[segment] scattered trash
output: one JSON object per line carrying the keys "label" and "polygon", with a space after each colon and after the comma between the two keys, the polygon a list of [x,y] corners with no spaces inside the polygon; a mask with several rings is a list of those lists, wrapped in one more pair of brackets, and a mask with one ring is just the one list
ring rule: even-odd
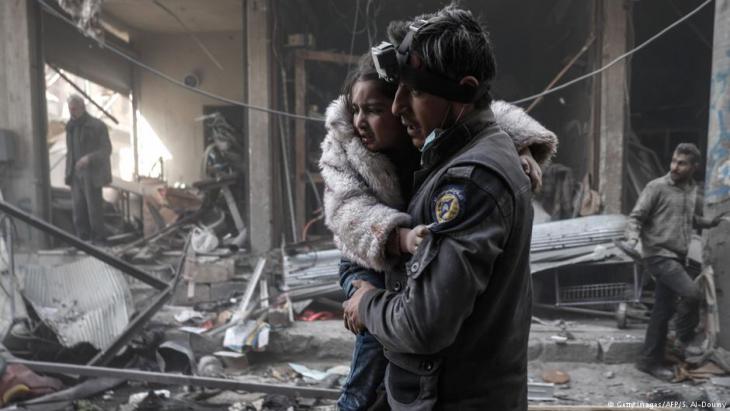
{"label": "scattered trash", "polygon": [[209,253],[214,251],[218,247],[219,243],[218,238],[212,230],[205,228],[195,227],[192,231],[191,246],[196,253]]}
{"label": "scattered trash", "polygon": [[136,406],[139,404],[151,395],[155,396],[159,398],[170,398],[171,394],[170,390],[164,389],[157,390],[153,390],[142,392],[137,393],[130,395],[128,402],[129,405]]}
{"label": "scattered trash", "polygon": [[161,371],[168,373],[179,373],[191,375],[196,368],[194,355],[188,343],[179,341],[166,341],[159,346],[157,350],[156,355]]}
{"label": "scattered trash", "polygon": [[302,314],[298,319],[302,321],[314,321],[331,320],[337,317],[334,313],[325,311],[321,312],[316,312],[309,310],[305,310]]}
{"label": "scattered trash", "polygon": [[549,369],[543,371],[541,375],[544,382],[556,384],[567,384],[570,380],[570,375],[563,371],[555,369]]}
{"label": "scattered trash", "polygon": [[348,375],[350,371],[350,367],[342,365],[333,367],[325,371],[321,371],[312,369],[300,364],[292,363],[287,364],[297,373],[308,379],[318,381],[323,381],[329,377],[333,376],[337,378]]}
{"label": "scattered trash", "polygon": [[2,376],[0,379],[0,405],[4,406],[19,400],[37,397],[60,390],[64,385],[57,379],[38,375],[26,366],[18,364],[6,364],[4,359],[0,356],[0,365],[2,369]]}
{"label": "scattered trash", "polygon": [[553,335],[549,338],[552,340],[557,344],[562,345],[563,345],[567,344],[568,338],[564,336],[557,335]]}
{"label": "scattered trash", "polygon": [[223,346],[228,349],[237,352],[242,352],[245,347],[251,347],[255,350],[259,351],[264,349],[268,345],[269,339],[270,326],[266,323],[256,321],[252,320],[248,320],[243,324],[232,326],[226,330]]}
{"label": "scattered trash", "polygon": [[604,373],[603,372],[603,377],[607,379],[613,379],[615,377],[615,373],[612,371],[608,371]]}
{"label": "scattered trash", "polygon": [[730,388],[730,377],[713,377],[709,379],[712,383],[712,384],[717,386]]}
{"label": "scattered trash", "polygon": [[303,365],[294,363],[289,363],[290,367],[299,374],[306,378],[308,378],[313,380],[320,381],[324,380],[327,375],[327,372],[320,371],[311,369]]}
{"label": "scattered trash", "polygon": [[195,319],[199,319],[201,320],[205,318],[203,314],[197,311],[189,309],[186,309],[174,315],[175,320],[181,323],[185,323],[191,320]]}
{"label": "scattered trash", "polygon": [[246,355],[242,353],[227,351],[219,351],[212,353],[217,357],[221,359],[227,368],[237,370],[248,368],[249,364],[248,359]]}
{"label": "scattered trash", "polygon": [[222,362],[216,357],[211,355],[207,355],[202,357],[198,363],[197,370],[197,375],[205,377],[211,377],[220,378],[224,377],[223,366]]}

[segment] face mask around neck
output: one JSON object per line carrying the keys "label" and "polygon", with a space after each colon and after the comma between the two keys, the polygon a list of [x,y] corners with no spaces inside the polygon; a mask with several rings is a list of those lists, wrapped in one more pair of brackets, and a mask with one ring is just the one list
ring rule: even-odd
{"label": "face mask around neck", "polygon": [[423,145],[419,151],[424,152],[429,146],[433,144],[433,142],[437,140],[437,139],[444,131],[444,130],[440,128],[436,128],[427,136]]}

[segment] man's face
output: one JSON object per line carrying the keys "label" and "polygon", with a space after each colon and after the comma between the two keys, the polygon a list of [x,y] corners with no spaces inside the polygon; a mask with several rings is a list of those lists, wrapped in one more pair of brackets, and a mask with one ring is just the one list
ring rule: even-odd
{"label": "man's face", "polygon": [[406,128],[409,135],[414,146],[418,148],[423,147],[427,136],[436,128],[443,128],[451,126],[453,114],[451,108],[451,102],[443,98],[413,89],[406,84],[400,83],[393,102],[392,109],[393,114],[400,117],[402,123]]}
{"label": "man's face", "polygon": [[672,157],[670,168],[670,178],[676,183],[685,183],[691,179],[696,169],[696,166],[693,161],[692,156],[675,152]]}
{"label": "man's face", "polygon": [[85,108],[84,105],[76,101],[72,101],[68,103],[68,105],[69,113],[73,119],[78,119],[85,112]]}

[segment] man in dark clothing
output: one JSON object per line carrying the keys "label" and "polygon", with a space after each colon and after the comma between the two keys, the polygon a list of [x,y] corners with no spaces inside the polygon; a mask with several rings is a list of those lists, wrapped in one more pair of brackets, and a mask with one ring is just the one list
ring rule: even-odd
{"label": "man in dark clothing", "polygon": [[72,95],[68,100],[68,106],[71,117],[66,126],[66,136],[67,150],[65,174],[65,183],[71,187],[73,221],[76,233],[79,238],[97,243],[103,242],[105,238],[103,220],[103,210],[102,187],[111,182],[111,168],[110,164],[111,144],[107,127],[102,121],[91,116],[86,112],[83,98],[77,95]]}
{"label": "man in dark clothing", "polygon": [[717,226],[722,219],[722,215],[709,219],[701,216],[701,201],[698,201],[697,186],[692,177],[700,162],[700,152],[694,144],[684,143],[678,145],[673,154],[669,173],[648,183],[641,193],[630,216],[626,231],[627,246],[633,249],[641,238],[643,259],[649,272],[656,280],[655,299],[641,355],[635,367],[660,379],[670,380],[674,373],[662,365],[664,357],[669,321],[677,310],[677,338],[681,348],[688,349],[694,337],[694,330],[699,322],[698,309],[702,294],[698,284],[692,280],[685,269],[685,265],[693,228],[709,228]]}
{"label": "man in dark clothing", "polygon": [[[429,233],[406,265],[406,273],[386,272],[386,290],[377,289],[365,282],[355,282],[359,288],[345,304],[345,316],[349,329],[356,331],[365,326],[383,346],[389,362],[384,383],[390,407],[394,409],[492,409],[506,411],[527,409],[527,347],[531,314],[531,285],[529,271],[529,247],[532,227],[531,184],[521,167],[517,152],[509,137],[496,125],[489,105],[491,98],[488,87],[497,71],[488,34],[468,11],[449,6],[434,14],[419,17],[409,24],[391,25],[389,35],[400,40],[397,73],[383,71],[380,75],[398,79],[399,86],[392,108],[406,126],[413,143],[422,150],[422,168],[414,174],[414,194],[408,209],[415,225],[429,225]],[[387,45],[380,44],[373,53],[381,68],[397,60],[375,55],[387,50]]]}

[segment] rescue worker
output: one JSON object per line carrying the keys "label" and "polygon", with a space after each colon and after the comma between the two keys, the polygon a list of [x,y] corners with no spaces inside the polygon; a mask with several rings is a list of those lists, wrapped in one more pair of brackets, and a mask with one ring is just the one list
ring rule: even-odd
{"label": "rescue worker", "polygon": [[510,137],[495,123],[489,88],[497,70],[488,33],[470,12],[451,5],[433,14],[421,16],[408,23],[390,24],[389,37],[400,40],[398,47],[384,42],[372,52],[381,77],[399,81],[392,112],[401,118],[414,145],[421,149],[421,167],[414,175],[414,194],[407,209],[414,225],[427,225],[430,230],[406,265],[406,272],[386,271],[386,291],[361,280],[354,283],[360,288],[344,303],[347,328],[358,331],[364,326],[383,345],[388,364],[384,384],[391,409],[491,409],[509,411],[527,409],[527,348],[531,314],[531,287],[529,271],[529,247],[532,227],[531,182],[521,167],[517,151]]}

